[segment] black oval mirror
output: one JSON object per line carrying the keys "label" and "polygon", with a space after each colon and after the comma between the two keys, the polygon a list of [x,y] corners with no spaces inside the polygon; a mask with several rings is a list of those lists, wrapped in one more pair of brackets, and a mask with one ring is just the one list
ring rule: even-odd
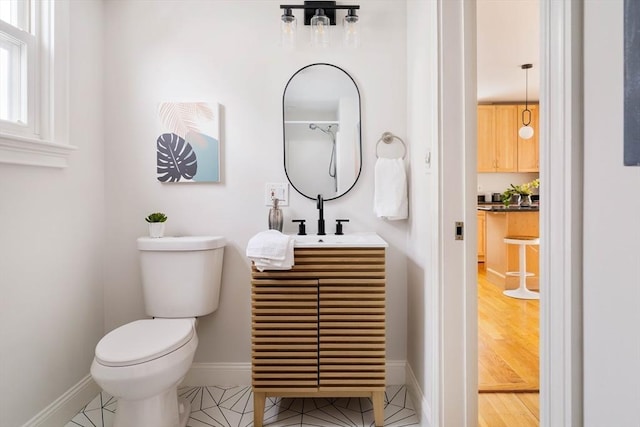
{"label": "black oval mirror", "polygon": [[360,119],[361,115],[359,90],[351,76],[339,67],[329,64],[318,63],[303,67],[294,74],[286,85],[283,96],[283,122],[284,166],[287,177],[294,189],[307,198],[316,199],[320,193],[325,200],[332,200],[345,194],[354,186],[360,174],[362,159]]}

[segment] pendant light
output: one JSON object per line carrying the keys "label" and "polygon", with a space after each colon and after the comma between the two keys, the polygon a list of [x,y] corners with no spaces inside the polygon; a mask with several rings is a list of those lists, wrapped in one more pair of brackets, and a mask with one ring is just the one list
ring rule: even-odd
{"label": "pendant light", "polygon": [[520,138],[525,139],[529,139],[533,137],[534,131],[530,125],[532,112],[528,108],[528,70],[534,66],[531,64],[524,64],[520,67],[525,71],[526,75],[525,102],[525,108],[522,112],[522,128],[521,126],[518,133]]}

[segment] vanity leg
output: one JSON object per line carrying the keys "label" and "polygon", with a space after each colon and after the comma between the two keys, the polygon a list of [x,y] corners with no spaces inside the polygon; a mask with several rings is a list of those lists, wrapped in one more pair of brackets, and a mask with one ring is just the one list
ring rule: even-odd
{"label": "vanity leg", "polygon": [[263,427],[264,411],[265,409],[266,393],[262,392],[254,392],[254,427]]}
{"label": "vanity leg", "polygon": [[372,400],[373,404],[375,427],[382,427],[384,424],[384,391],[373,391],[372,394]]}

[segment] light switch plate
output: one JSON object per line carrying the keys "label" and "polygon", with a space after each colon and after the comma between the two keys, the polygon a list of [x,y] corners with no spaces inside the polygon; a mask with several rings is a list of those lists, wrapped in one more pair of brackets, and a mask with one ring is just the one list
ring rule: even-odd
{"label": "light switch plate", "polygon": [[289,187],[288,183],[265,183],[265,205],[270,207],[273,203],[273,198],[279,198],[279,206],[288,206],[289,192]]}

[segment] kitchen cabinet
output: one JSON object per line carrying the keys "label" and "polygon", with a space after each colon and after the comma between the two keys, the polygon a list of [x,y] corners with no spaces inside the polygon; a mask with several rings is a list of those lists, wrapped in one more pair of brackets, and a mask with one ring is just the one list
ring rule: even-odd
{"label": "kitchen cabinet", "polygon": [[251,276],[252,298],[252,383],[254,394],[254,426],[262,427],[266,397],[370,397],[373,403],[375,426],[382,426],[384,421],[384,399],[386,368],[386,324],[385,307],[386,301],[385,248],[296,248],[293,270],[259,272],[253,266]]}
{"label": "kitchen cabinet", "polygon": [[[486,215],[486,244],[485,263],[488,280],[501,289],[517,289],[519,282],[519,277],[506,276],[506,272],[519,270],[519,259],[518,246],[504,243],[505,236],[539,236],[539,211],[507,212],[496,212],[488,211]],[[534,273],[533,277],[527,278],[527,288],[532,289],[539,289],[539,246],[526,246],[526,266],[527,272]]]}
{"label": "kitchen cabinet", "polygon": [[477,105],[477,155],[478,163],[477,172],[538,172],[538,116],[538,104],[529,105],[532,115],[531,125],[534,129],[534,137],[529,140],[519,138],[518,131],[522,124],[522,113],[525,105],[511,104],[493,104],[489,105]]}
{"label": "kitchen cabinet", "polygon": [[[527,140],[523,139],[518,136],[518,143],[517,152],[518,164],[517,166],[518,172],[539,172],[539,106],[535,104],[533,105],[528,105],[528,108],[531,112],[531,121],[530,126],[534,129],[534,133],[533,137]],[[525,109],[525,105],[519,105],[518,110],[519,126],[522,126],[522,113]]]}
{"label": "kitchen cabinet", "polygon": [[477,149],[478,157],[478,172],[517,172],[517,145],[516,140],[517,132],[516,125],[517,105],[479,105],[477,110],[478,124],[477,136],[478,145]]}
{"label": "kitchen cabinet", "polygon": [[485,250],[486,242],[485,238],[486,234],[486,212],[482,211],[477,211],[477,242],[478,248],[477,250],[478,262],[484,262],[485,258]]}
{"label": "kitchen cabinet", "polygon": [[477,110],[477,161],[478,163],[477,168],[478,172],[495,172],[495,109],[493,105],[478,105]]}

